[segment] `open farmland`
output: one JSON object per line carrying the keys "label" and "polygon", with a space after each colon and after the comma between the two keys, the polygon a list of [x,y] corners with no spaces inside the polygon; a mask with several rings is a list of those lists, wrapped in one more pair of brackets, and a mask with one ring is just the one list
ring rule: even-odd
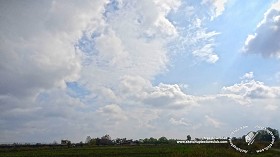
{"label": "open farmland", "polygon": [[184,156],[191,157],[189,156],[210,157],[222,156],[233,157],[255,156],[258,157],[280,157],[280,152],[276,149],[272,149],[262,153],[258,154],[248,154],[240,153],[235,150],[227,145],[222,146],[220,145],[208,145],[196,144],[194,145],[152,145],[130,146],[98,146],[88,147],[88,146],[72,148],[62,147],[53,147],[31,148],[27,147],[9,148],[2,148],[0,151],[1,157],[51,157],[55,156],[64,157],[101,157],[105,156],[126,157],[144,157],[166,156],[179,157]]}

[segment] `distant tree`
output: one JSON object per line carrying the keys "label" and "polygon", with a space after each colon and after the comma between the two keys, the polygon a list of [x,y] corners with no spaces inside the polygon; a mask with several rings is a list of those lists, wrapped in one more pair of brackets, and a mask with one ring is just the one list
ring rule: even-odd
{"label": "distant tree", "polygon": [[116,144],[121,144],[121,139],[120,138],[116,138],[115,141]]}
{"label": "distant tree", "polygon": [[158,143],[157,142],[157,139],[152,137],[150,137],[149,142],[149,143],[154,144]]}
{"label": "distant tree", "polygon": [[151,141],[147,138],[145,138],[143,141],[143,143],[147,144]]}
{"label": "distant tree", "polygon": [[177,142],[177,140],[173,139],[169,139],[168,142],[170,144],[176,144]]}
{"label": "distant tree", "polygon": [[92,138],[89,143],[91,145],[97,145],[97,138]]}
{"label": "distant tree", "polygon": [[[261,141],[271,141],[272,139],[272,135],[267,131],[263,129],[264,130],[258,130],[257,133],[258,133],[256,137],[256,140]],[[269,127],[265,129],[269,130],[271,132],[275,138],[275,141],[279,140],[279,133],[277,129],[273,129]]]}
{"label": "distant tree", "polygon": [[71,146],[71,141],[68,141],[67,143],[67,147],[70,148]]}
{"label": "distant tree", "polygon": [[100,139],[112,140],[111,139],[110,135],[107,134],[105,135]]}
{"label": "distant tree", "polygon": [[101,145],[101,139],[100,138],[96,138],[95,141],[96,141],[96,145]]}
{"label": "distant tree", "polygon": [[91,140],[91,137],[89,136],[87,136],[85,142],[87,144],[89,144]]}
{"label": "distant tree", "polygon": [[165,137],[161,137],[158,139],[158,143],[165,144],[169,143],[168,142],[168,139]]}
{"label": "distant tree", "polygon": [[111,137],[107,134],[103,136],[102,136],[100,140],[100,144],[103,145],[108,145],[112,144],[112,142]]}
{"label": "distant tree", "polygon": [[245,141],[246,135],[243,135],[242,137],[242,141]]}
{"label": "distant tree", "polygon": [[187,140],[191,141],[189,140],[191,140],[191,136],[189,135],[187,135]]}
{"label": "distant tree", "polygon": [[[120,145],[125,143],[127,140],[126,138],[116,138],[115,141],[115,143]],[[113,143],[114,143],[114,142],[113,141]]]}
{"label": "distant tree", "polygon": [[83,146],[83,142],[81,140],[79,144],[82,148]]}
{"label": "distant tree", "polygon": [[269,127],[267,128],[270,132],[271,131],[275,138],[275,141],[279,140],[279,133],[277,129],[273,129]]}

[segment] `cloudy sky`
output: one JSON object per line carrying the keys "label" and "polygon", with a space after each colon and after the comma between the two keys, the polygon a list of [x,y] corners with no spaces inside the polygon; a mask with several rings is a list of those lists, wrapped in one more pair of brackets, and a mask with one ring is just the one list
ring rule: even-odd
{"label": "cloudy sky", "polygon": [[85,140],[86,136],[99,137],[108,134],[113,138],[124,137],[136,139],[150,137],[185,138],[189,134],[193,137],[229,136],[234,129],[246,125],[251,126],[260,125],[279,129],[280,91],[280,1],[274,0],[259,1],[213,0],[85,0],[78,1],[62,0],[0,0],[0,142],[50,142],[68,139],[77,142]]}

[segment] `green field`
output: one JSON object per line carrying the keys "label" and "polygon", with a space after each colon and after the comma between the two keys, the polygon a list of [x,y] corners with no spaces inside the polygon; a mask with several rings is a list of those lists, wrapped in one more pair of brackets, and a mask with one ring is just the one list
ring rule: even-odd
{"label": "green field", "polygon": [[188,157],[192,156],[199,157],[243,157],[251,156],[262,157],[280,157],[280,151],[277,149],[272,149],[259,154],[248,154],[240,153],[235,150],[229,146],[225,145],[222,146],[213,144],[209,145],[203,144],[195,144],[193,145],[153,145],[131,146],[94,146],[90,147],[88,146],[72,148],[62,147],[54,147],[32,148],[4,148],[0,149],[0,156],[3,157],[54,157],[98,157],[109,156],[122,157],[142,157],[146,156],[151,157],[161,156],[182,157]]}

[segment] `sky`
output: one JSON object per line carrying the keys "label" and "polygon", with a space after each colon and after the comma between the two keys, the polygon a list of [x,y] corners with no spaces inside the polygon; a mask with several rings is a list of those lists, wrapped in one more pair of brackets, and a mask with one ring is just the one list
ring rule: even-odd
{"label": "sky", "polygon": [[279,129],[280,91],[280,0],[253,1],[219,0],[93,0],[44,0],[40,1],[32,0],[0,0],[0,143],[27,142],[50,142],[68,139],[74,142],[84,141],[88,135],[94,138],[109,134],[112,138],[123,137],[137,139],[153,137],[158,138],[164,136],[168,138],[185,139],[189,134],[193,137],[228,137],[233,130],[242,126],[261,126]]}

